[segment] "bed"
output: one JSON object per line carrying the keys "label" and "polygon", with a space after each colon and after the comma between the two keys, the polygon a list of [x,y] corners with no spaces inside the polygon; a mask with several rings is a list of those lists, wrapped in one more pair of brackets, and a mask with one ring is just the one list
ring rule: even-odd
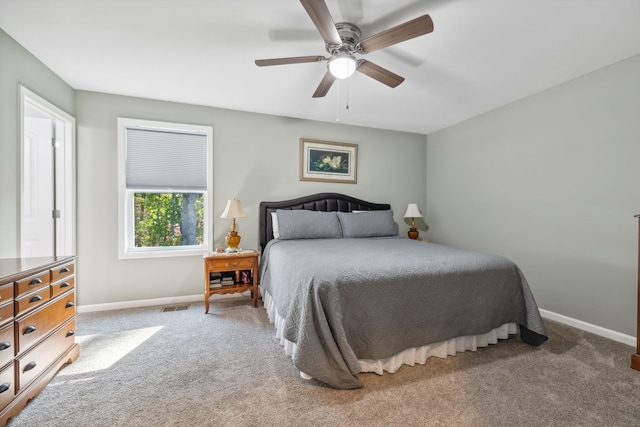
{"label": "bed", "polygon": [[541,344],[548,338],[533,296],[521,271],[514,263],[503,257],[399,237],[389,204],[369,202],[337,193],[321,193],[296,199],[260,203],[261,293],[270,321],[275,324],[277,336],[304,378],[314,378],[335,388],[348,389],[363,387],[357,376],[360,372],[394,372],[404,364],[424,363],[431,356],[443,357],[495,343],[517,333],[525,343],[536,346]]}

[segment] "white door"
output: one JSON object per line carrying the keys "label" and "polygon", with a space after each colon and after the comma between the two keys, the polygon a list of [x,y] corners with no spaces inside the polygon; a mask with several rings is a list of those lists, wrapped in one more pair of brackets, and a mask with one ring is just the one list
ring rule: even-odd
{"label": "white door", "polygon": [[52,132],[53,121],[49,118],[36,117],[37,111],[30,107],[24,117],[23,164],[22,219],[21,257],[32,257],[55,256],[55,225],[53,214],[55,204],[54,199],[54,178]]}
{"label": "white door", "polygon": [[25,88],[21,86],[22,135],[20,239],[20,257],[62,256],[75,254],[75,230],[74,137],[75,119]]}

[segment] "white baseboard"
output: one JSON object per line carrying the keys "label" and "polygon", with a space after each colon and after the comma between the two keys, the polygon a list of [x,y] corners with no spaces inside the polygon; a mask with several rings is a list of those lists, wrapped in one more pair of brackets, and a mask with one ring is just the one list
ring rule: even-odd
{"label": "white baseboard", "polygon": [[540,313],[543,318],[555,321],[604,337],[635,347],[637,342],[636,337],[624,334],[608,329],[582,321],[559,314],[542,309],[539,309]]}
{"label": "white baseboard", "polygon": [[77,305],[76,309],[78,313],[84,313],[104,311],[113,310],[144,307],[165,305],[170,304],[180,304],[192,302],[203,302],[203,294],[194,295],[162,298],[161,298],[110,303],[87,305]]}
{"label": "white baseboard", "polygon": [[[194,302],[199,302],[203,300],[203,296],[200,294],[195,295],[150,299],[111,303],[88,305],[80,305],[76,307],[78,313],[83,313],[122,309],[156,306]],[[544,318],[568,325],[619,342],[635,347],[637,342],[636,337],[624,334],[595,325],[546,310],[540,309],[540,314]]]}

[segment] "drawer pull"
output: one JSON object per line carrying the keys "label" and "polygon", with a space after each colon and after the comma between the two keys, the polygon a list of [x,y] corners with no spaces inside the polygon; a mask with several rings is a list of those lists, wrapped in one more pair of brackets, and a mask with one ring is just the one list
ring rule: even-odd
{"label": "drawer pull", "polygon": [[35,296],[30,299],[30,303],[34,303],[42,300],[42,297],[39,295],[37,295]]}
{"label": "drawer pull", "polygon": [[11,383],[4,383],[0,385],[0,393],[6,392],[6,391],[10,389],[11,385]]}
{"label": "drawer pull", "polygon": [[69,308],[74,306],[74,303],[70,301],[66,303],[65,308]]}
{"label": "drawer pull", "polygon": [[0,351],[5,350],[11,347],[11,343],[7,341],[5,341],[0,343]]}
{"label": "drawer pull", "polygon": [[34,361],[30,361],[25,367],[23,371],[24,372],[26,372],[36,367],[37,363]]}
{"label": "drawer pull", "polygon": [[63,282],[60,286],[60,288],[65,288],[70,286],[71,285],[67,282]]}
{"label": "drawer pull", "polygon": [[28,334],[36,331],[36,326],[31,325],[26,327],[23,333],[23,335],[27,335]]}
{"label": "drawer pull", "polygon": [[66,273],[70,272],[69,268],[65,267],[59,270],[61,271],[58,272],[62,273]]}
{"label": "drawer pull", "polygon": [[38,285],[43,283],[41,279],[40,278],[36,278],[30,281],[29,286],[33,286]]}
{"label": "drawer pull", "polygon": [[226,267],[235,267],[239,265],[239,262],[233,262],[235,263],[227,262],[226,265]]}
{"label": "drawer pull", "polygon": [[66,333],[66,337],[69,337],[74,335],[76,333],[72,330],[70,330]]}

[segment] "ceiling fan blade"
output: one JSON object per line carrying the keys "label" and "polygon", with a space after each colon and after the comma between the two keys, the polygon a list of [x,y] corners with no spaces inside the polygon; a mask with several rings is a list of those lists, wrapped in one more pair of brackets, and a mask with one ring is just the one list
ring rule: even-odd
{"label": "ceiling fan blade", "polygon": [[377,65],[365,60],[359,60],[359,64],[356,70],[392,88],[396,87],[404,81],[404,78],[389,71]]}
{"label": "ceiling fan blade", "polygon": [[429,15],[424,15],[377,34],[363,40],[357,45],[357,49],[362,53],[369,53],[398,43],[432,32],[434,28],[433,23]]}
{"label": "ceiling fan blade", "polygon": [[319,62],[324,61],[326,58],[322,56],[306,56],[302,57],[295,57],[281,58],[269,59],[255,60],[255,64],[260,67],[267,66],[294,64],[302,63]]}
{"label": "ceiling fan blade", "polygon": [[327,93],[333,84],[336,79],[328,70],[313,95],[313,99],[314,98],[324,97]]}
{"label": "ceiling fan blade", "polygon": [[326,44],[333,45],[340,45],[342,42],[329,11],[324,0],[300,0],[300,1],[317,28]]}

